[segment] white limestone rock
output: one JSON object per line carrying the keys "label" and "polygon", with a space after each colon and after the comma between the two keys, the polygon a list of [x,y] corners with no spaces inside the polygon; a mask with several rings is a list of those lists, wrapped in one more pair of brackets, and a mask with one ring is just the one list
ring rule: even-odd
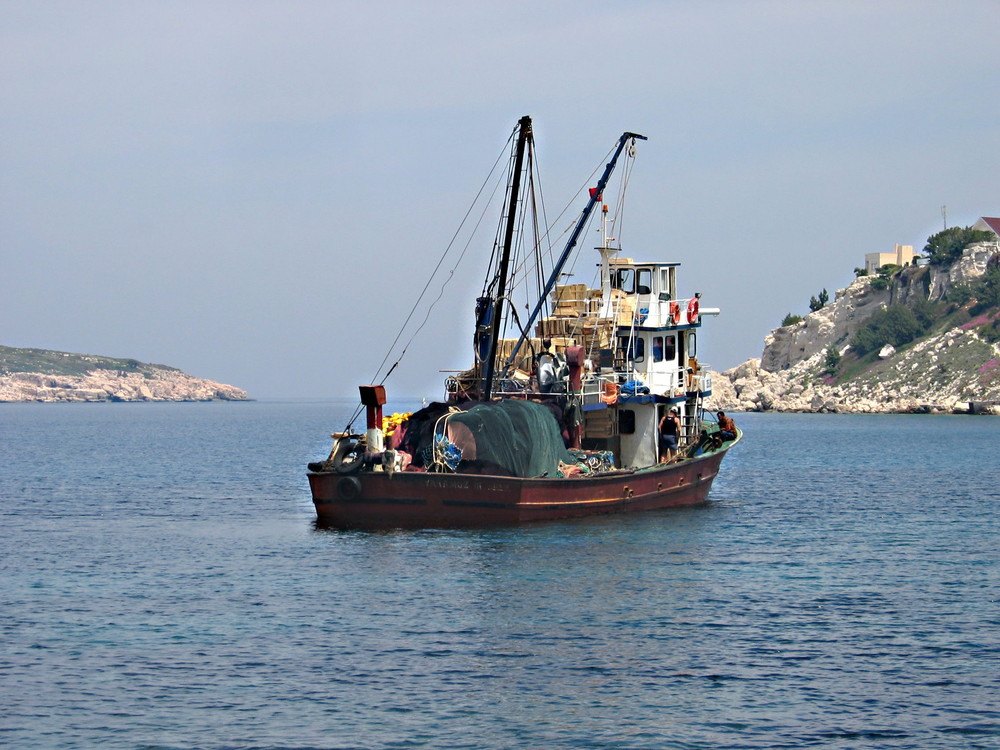
{"label": "white limestone rock", "polygon": [[167,368],[154,368],[145,373],[95,369],[83,376],[51,375],[32,373],[8,373],[0,375],[0,402],[36,401],[41,402],[92,401],[181,401],[248,400],[247,392],[236,387],[190,376],[180,371]]}
{"label": "white limestone rock", "polygon": [[765,338],[765,346],[760,365],[763,370],[776,372],[787,369],[797,363],[824,351],[830,343],[837,344],[847,339],[874,313],[888,303],[890,295],[888,290],[877,290],[871,287],[871,277],[859,277],[847,287],[836,292],[834,301],[817,311],[809,313],[800,323],[776,329]]}
{"label": "white limestone rock", "polygon": [[960,259],[947,269],[936,266],[931,266],[931,279],[928,297],[931,301],[941,301],[951,286],[959,284],[969,284],[982,276],[986,269],[989,259],[1000,251],[1000,241],[991,243],[979,243],[965,248]]}

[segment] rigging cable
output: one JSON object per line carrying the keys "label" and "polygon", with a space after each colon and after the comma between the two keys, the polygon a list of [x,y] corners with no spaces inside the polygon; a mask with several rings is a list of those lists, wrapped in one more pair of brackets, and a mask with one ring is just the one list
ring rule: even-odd
{"label": "rigging cable", "polygon": [[[498,166],[502,161],[507,148],[505,144],[486,177],[431,273],[421,292],[399,330],[370,382],[374,382],[386,364],[425,296],[427,291],[453,247],[455,242],[494,175]],[[464,258],[471,244],[472,238],[480,225],[500,182],[494,186],[490,201],[486,201],[482,211],[457,261],[442,284],[438,296],[428,308],[426,315],[420,325],[407,341],[398,357],[379,382],[382,385],[400,363],[413,340],[427,322],[433,306],[441,297],[445,288]],[[363,407],[360,403],[348,421],[345,432],[352,432],[353,423],[361,413]]]}
{"label": "rigging cable", "polygon": [[[635,138],[633,137],[627,147],[623,170],[619,174],[619,200],[616,206],[616,212],[611,224],[612,232],[616,227],[623,212],[624,200],[632,168],[635,162]],[[568,267],[568,271],[564,271],[563,275],[570,276],[574,275],[575,266],[580,257],[580,253],[576,251]],[[573,337],[576,338],[582,324],[582,318],[576,322],[572,329]],[[595,174],[601,168],[599,164],[588,178],[584,186],[589,186]],[[556,292],[556,305],[559,301],[558,286]],[[602,245],[605,238],[602,233]],[[620,250],[620,238],[617,242]],[[633,336],[635,323],[633,319]],[[565,214],[566,208],[560,215]],[[599,197],[603,203],[603,196]],[[582,192],[582,187],[577,193]],[[529,343],[530,348],[530,339],[526,339]],[[608,160],[606,155],[604,161]],[[522,336],[524,331],[522,326]]]}
{"label": "rigging cable", "polygon": [[[625,202],[625,197],[632,168],[635,162],[635,147],[634,138],[628,146],[622,169],[619,174],[618,180],[619,184],[618,193],[619,198],[615,206],[615,213],[610,223],[612,236],[617,240],[619,251],[621,248],[620,234],[618,230],[619,222],[623,214]],[[581,255],[577,252],[568,268],[571,274],[575,269],[576,263]],[[604,241],[603,235],[600,240]]]}
{"label": "rigging cable", "polygon": [[619,200],[615,207],[615,213],[611,220],[612,232],[617,234],[619,241],[619,248],[621,247],[620,240],[621,233],[618,228],[620,223],[623,223],[625,201],[625,197],[631,177],[631,173],[635,163],[636,146],[634,140],[629,144],[622,170],[619,176]]}
{"label": "rigging cable", "polygon": [[[499,268],[502,239],[508,211],[511,207],[504,203],[499,220],[487,269],[495,269],[492,274],[488,272],[484,280],[484,284],[480,296],[487,297],[495,295],[493,290],[499,282],[500,269]],[[519,127],[514,129],[508,141],[508,145],[510,149],[509,163],[506,175],[506,186],[505,195],[509,195],[514,177],[516,153],[515,137],[519,131]],[[528,138],[526,143],[531,144],[534,138]],[[517,203],[521,204],[521,196],[517,196]]]}
{"label": "rigging cable", "polygon": [[[578,195],[592,183],[594,177],[602,168],[602,163],[606,163],[609,157],[615,150],[618,146],[610,148],[604,158],[596,165],[594,169],[557,217],[555,221],[558,222],[566,213],[575,202]],[[564,236],[573,230],[577,222],[573,222],[567,229],[562,232],[560,236]],[[524,336],[526,341],[529,337],[525,336],[526,332],[523,325],[518,320],[518,324],[521,329],[521,335]],[[548,238],[551,233],[551,224],[543,237]],[[517,352],[512,351],[507,359],[511,361]],[[574,256],[574,266],[575,264],[575,259],[579,257],[579,251]],[[548,302],[543,302],[544,306]],[[529,324],[533,321],[529,320]]]}
{"label": "rigging cable", "polygon": [[[497,166],[504,159],[502,151],[455,232],[452,237],[430,275],[427,281],[376,372],[376,379],[383,368],[411,320],[446,258],[451,251],[455,241],[465,225],[473,209],[492,178]],[[385,381],[402,359],[409,345],[426,323],[434,303],[429,306],[424,319],[421,324],[408,340],[397,360],[381,379],[380,384]],[[458,260],[441,286],[438,296],[433,302],[439,301],[445,288],[463,259],[471,243],[471,236],[459,256]],[[487,209],[485,206],[473,230],[472,235],[480,224]],[[493,195],[497,190],[497,184],[494,188]]]}
{"label": "rigging cable", "polygon": [[[547,221],[547,212],[544,218],[545,233],[535,243],[536,248],[541,247],[545,241],[548,241],[548,257],[550,268],[555,262],[552,251],[554,241],[565,236],[571,232],[575,222],[571,222],[557,237],[553,237],[553,226],[561,220],[576,202],[578,197],[592,182],[595,175],[601,170],[603,165],[614,151],[616,147],[612,147],[598,163],[590,174],[551,223]],[[541,271],[540,258],[537,275],[540,282],[546,276]],[[518,266],[517,273],[521,273],[523,268]],[[543,201],[542,207],[545,214]],[[541,290],[541,284],[537,292]]]}

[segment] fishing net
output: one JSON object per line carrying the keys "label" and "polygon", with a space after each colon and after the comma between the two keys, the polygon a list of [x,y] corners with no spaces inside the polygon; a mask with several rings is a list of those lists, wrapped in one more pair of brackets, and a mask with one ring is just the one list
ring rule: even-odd
{"label": "fishing net", "polygon": [[411,416],[400,447],[412,453],[415,465],[429,468],[442,464],[458,472],[499,474],[520,477],[558,476],[560,464],[576,463],[576,458],[567,452],[557,419],[550,407],[535,402],[516,399],[504,399],[496,402],[471,402],[452,407],[442,404],[432,404]]}

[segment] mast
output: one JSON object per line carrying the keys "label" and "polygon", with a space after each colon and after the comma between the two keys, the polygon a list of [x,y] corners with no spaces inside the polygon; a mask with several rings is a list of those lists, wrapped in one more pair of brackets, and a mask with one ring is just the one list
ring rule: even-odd
{"label": "mast", "polygon": [[507,278],[516,220],[516,212],[527,141],[532,137],[531,122],[530,116],[523,116],[519,121],[519,130],[515,153],[502,251],[498,272],[498,279],[493,300],[493,307],[488,350],[484,363],[482,396],[483,400],[490,400],[492,396],[502,319],[503,305],[507,292]]}
{"label": "mast", "polygon": [[555,285],[590,216],[595,205],[603,199],[603,192],[621,154],[628,142],[635,139],[647,140],[646,136],[626,131],[620,138],[614,154],[604,170],[596,188],[590,190],[589,200],[562,253],[555,264],[535,306],[527,320],[506,364],[505,369],[514,361],[523,343],[527,339],[547,297]]}
{"label": "mast", "polygon": [[619,252],[619,248],[611,247],[614,239],[610,237],[607,230],[608,222],[608,207],[606,203],[602,207],[602,235],[603,241],[601,247],[596,248],[600,254],[601,304],[599,318],[610,318],[612,309],[611,296],[610,257]]}

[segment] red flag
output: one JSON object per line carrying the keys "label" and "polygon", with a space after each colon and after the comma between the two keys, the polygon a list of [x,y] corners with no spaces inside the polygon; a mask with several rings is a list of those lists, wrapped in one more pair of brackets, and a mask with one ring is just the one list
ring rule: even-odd
{"label": "red flag", "polygon": [[602,199],[601,195],[599,195],[596,188],[589,188],[589,192],[591,199],[597,201],[601,201]]}

